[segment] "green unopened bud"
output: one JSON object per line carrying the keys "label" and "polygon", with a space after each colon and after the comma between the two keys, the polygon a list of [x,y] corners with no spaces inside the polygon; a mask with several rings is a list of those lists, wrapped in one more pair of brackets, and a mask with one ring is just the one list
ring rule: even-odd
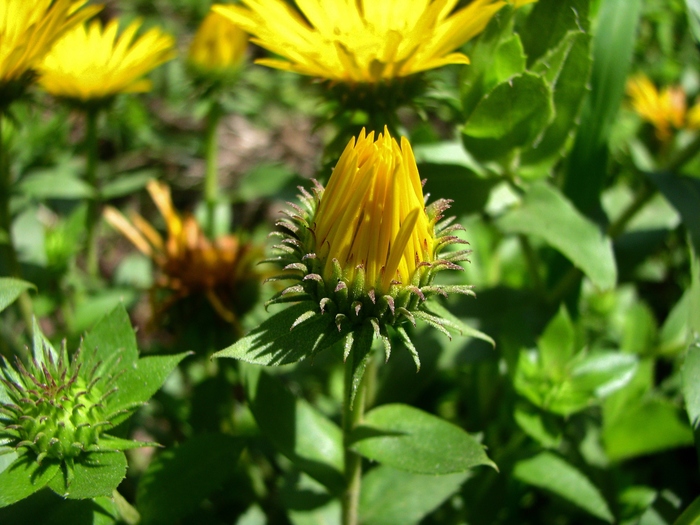
{"label": "green unopened bud", "polygon": [[33,359],[26,368],[18,359],[14,370],[6,364],[2,368],[2,379],[9,401],[0,404],[0,439],[5,445],[34,454],[39,463],[45,458],[64,460],[76,457],[84,452],[96,449],[101,431],[110,424],[106,419],[104,402],[116,389],[103,391],[98,384],[104,388],[105,382],[99,381],[95,369],[82,374],[78,351],[72,360],[68,359],[66,349],[62,349],[58,358],[44,346],[42,360]]}

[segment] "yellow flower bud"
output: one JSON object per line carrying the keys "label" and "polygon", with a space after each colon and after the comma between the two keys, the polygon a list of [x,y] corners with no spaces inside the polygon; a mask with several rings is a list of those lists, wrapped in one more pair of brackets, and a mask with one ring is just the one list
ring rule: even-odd
{"label": "yellow flower bud", "polygon": [[[442,252],[447,245],[467,243],[451,233],[463,228],[442,217],[450,202],[441,199],[426,207],[417,167],[409,142],[404,138],[398,143],[385,128],[383,134],[362,132],[348,143],[333,172],[326,188],[317,183],[312,194],[301,188],[300,206],[292,203],[286,217],[277,222],[281,230],[272,233],[283,240],[274,247],[277,256],[267,260],[281,265],[285,273],[270,280],[291,280],[295,281],[267,303],[308,302],[308,311],[300,316],[291,328],[315,316],[328,316],[343,335],[370,326],[383,341],[388,355],[392,346],[386,328],[390,326],[397,330],[419,366],[417,352],[401,325],[406,322],[414,324],[420,319],[448,334],[448,329],[455,329],[454,323],[442,316],[439,306],[429,300],[432,296],[453,293],[474,295],[470,285],[440,285],[433,282],[437,273],[445,269],[463,270],[456,262],[466,261],[470,250]],[[352,336],[348,335],[346,354],[352,346]]]}
{"label": "yellow flower bud", "polygon": [[401,147],[386,129],[374,141],[374,131],[367,135],[362,131],[357,140],[352,139],[341,156],[321,199],[315,220],[315,237],[317,245],[317,254],[324,265],[323,276],[328,280],[333,274],[333,260],[337,260],[352,280],[358,266],[365,268],[364,290],[376,289],[381,294],[388,292],[392,283],[408,285],[420,263],[434,261],[432,226],[425,210],[424,198],[416,164],[410,145],[406,139],[401,138]]}
{"label": "yellow flower bud", "polygon": [[188,56],[188,63],[201,74],[209,74],[217,76],[234,72],[241,66],[245,58],[248,41],[248,35],[227,18],[211,10],[200,26],[195,35],[190,46]]}

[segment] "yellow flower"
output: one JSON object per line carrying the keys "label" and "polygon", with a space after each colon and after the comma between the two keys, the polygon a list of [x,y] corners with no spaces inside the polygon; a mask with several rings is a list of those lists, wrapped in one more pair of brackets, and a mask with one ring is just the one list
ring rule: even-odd
{"label": "yellow flower", "polygon": [[[419,365],[418,355],[402,325],[420,319],[446,333],[448,329],[461,330],[438,305],[429,300],[432,296],[456,293],[474,295],[469,285],[442,285],[434,283],[435,274],[446,269],[463,270],[456,262],[466,261],[470,249],[441,253],[450,244],[467,244],[451,233],[464,228],[451,222],[454,218],[442,219],[442,213],[449,208],[450,201],[439,200],[426,207],[416,163],[409,142],[404,137],[398,144],[385,127],[383,135],[362,132],[348,143],[333,172],[326,188],[317,183],[313,194],[301,189],[300,206],[294,205],[278,223],[280,230],[272,233],[283,240],[274,247],[276,256],[266,261],[280,264],[285,272],[273,279],[296,281],[273,297],[267,304],[300,302],[295,311],[303,312],[291,327],[317,318],[320,326],[335,325],[323,338],[330,343],[336,336],[346,336],[346,357],[352,345],[354,331],[370,329],[383,340],[388,355],[392,346],[386,327],[391,326],[397,331]],[[309,353],[316,352],[320,345],[310,344]]]}
{"label": "yellow flower", "polygon": [[386,132],[374,141],[374,131],[367,135],[362,131],[358,138],[350,141],[336,166],[320,201],[315,220],[316,253],[324,263],[323,277],[330,280],[333,273],[333,261],[338,261],[341,267],[347,269],[347,277],[352,281],[358,265],[364,268],[364,290],[376,289],[381,294],[388,292],[392,283],[409,285],[419,264],[434,261],[434,243],[432,229],[425,207],[421,182],[410,145],[402,136],[401,145]]}
{"label": "yellow flower", "polygon": [[39,82],[46,91],[55,96],[83,103],[107,100],[120,93],[149,91],[151,87],[150,81],[142,77],[159,65],[173,57],[174,39],[156,27],[134,40],[135,35],[141,24],[140,20],[132,22],[117,39],[118,20],[111,20],[104,29],[99,21],[92,22],[88,27],[78,26],[61,39],[47,56],[40,69],[41,76]]}
{"label": "yellow flower", "polygon": [[684,125],[686,113],[686,103],[685,94],[680,86],[666,87],[660,93],[652,82],[644,75],[638,75],[629,79],[626,87],[633,109],[645,120],[649,122],[655,127],[657,136],[662,142],[671,139],[671,128],[681,129]]}
{"label": "yellow flower", "polygon": [[687,127],[694,130],[700,129],[700,102],[696,102],[688,111],[687,116]]}
{"label": "yellow flower", "polygon": [[188,61],[196,70],[204,74],[222,75],[237,70],[244,61],[248,42],[248,35],[227,18],[211,10],[198,29],[189,48]]}
{"label": "yellow flower", "polygon": [[221,236],[212,242],[207,238],[195,218],[190,215],[180,216],[173,206],[170,190],[163,182],[151,181],[146,187],[166,222],[167,236],[165,240],[139,213],[131,213],[131,222],[113,207],[107,207],[104,212],[105,219],[126,237],[144,254],[153,260],[161,272],[155,284],[159,288],[170,290],[174,295],[159,309],[163,310],[173,302],[193,294],[204,294],[218,314],[227,321],[234,322],[247,304],[242,292],[250,292],[249,284],[258,282],[260,277],[254,269],[253,260],[258,253],[250,244],[244,243],[234,235]]}
{"label": "yellow flower", "polygon": [[64,33],[87,18],[99,11],[99,5],[81,9],[87,0],[2,0],[0,7],[0,95],[4,99],[0,104],[4,105],[9,97],[4,91],[10,83],[20,81],[25,74],[30,73],[38,66],[54,44]]}
{"label": "yellow flower", "polygon": [[283,0],[243,0],[243,5],[215,5],[213,9],[225,16],[255,37],[252,41],[282,57],[261,59],[256,62],[272,67],[339,82],[373,84],[407,76],[449,64],[469,64],[468,56],[454,51],[482,31],[494,14],[507,3],[502,0],[475,0],[465,7],[453,12],[458,0],[297,0],[298,10],[291,7]]}

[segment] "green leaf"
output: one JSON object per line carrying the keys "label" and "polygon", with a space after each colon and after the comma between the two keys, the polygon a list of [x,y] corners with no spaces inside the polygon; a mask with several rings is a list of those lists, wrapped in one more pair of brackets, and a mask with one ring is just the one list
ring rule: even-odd
{"label": "green leaf", "polygon": [[98,321],[94,327],[84,338],[81,345],[82,362],[86,369],[90,370],[100,362],[106,365],[103,369],[107,373],[115,373],[121,370],[131,368],[134,362],[138,361],[138,350],[134,330],[124,305],[120,303],[108,314]]}
{"label": "green leaf", "polygon": [[12,224],[11,233],[13,243],[17,252],[19,261],[25,264],[35,265],[45,269],[48,263],[46,248],[46,226],[40,221],[40,207],[37,205],[28,205],[15,217]]}
{"label": "green leaf", "polygon": [[690,308],[693,290],[688,288],[681,298],[671,310],[664,323],[659,334],[659,341],[657,353],[666,356],[674,356],[687,349],[690,338],[689,320],[690,314]]}
{"label": "green leaf", "polygon": [[129,417],[131,411],[149,400],[161,387],[165,381],[181,360],[191,354],[189,351],[173,355],[151,356],[140,359],[129,368],[116,381],[117,392],[107,399],[106,408],[108,414],[115,414],[123,410],[127,412],[109,418],[115,425]]}
{"label": "green leaf", "polygon": [[470,53],[471,63],[468,68],[464,68],[461,89],[463,111],[465,117],[469,117],[483,96],[490,91],[497,85],[516,75],[523,73],[525,69],[525,59],[519,37],[513,34],[512,12],[506,8],[494,16],[477,40],[475,45]]}
{"label": "green leaf", "polygon": [[340,493],[345,485],[343,474],[344,464],[344,456],[342,442],[342,433],[339,427],[316,410],[304,400],[296,398],[276,380],[257,367],[247,366],[243,370],[245,387],[250,408],[262,433],[274,444],[278,451],[287,457],[299,468],[323,484],[333,493]]}
{"label": "green leaf", "polygon": [[293,326],[298,319],[309,312],[316,312],[315,306],[308,302],[302,302],[286,308],[270,317],[257,328],[231,346],[214,354],[212,357],[218,358],[229,357],[255,364],[273,366],[295,363],[330,346],[343,338],[344,334],[339,333],[330,315],[315,314],[297,325]]}
{"label": "green leaf", "polygon": [[700,336],[700,258],[697,254],[697,251],[693,249],[693,245],[689,241],[690,268],[691,278],[689,314],[689,327],[694,337]]}
{"label": "green leaf", "polygon": [[514,378],[514,385],[517,391],[538,407],[553,413],[567,416],[584,409],[623,387],[633,379],[637,365],[637,358],[633,355],[612,351],[600,351],[588,355],[584,352],[577,354],[560,368],[555,368],[545,365],[541,358],[541,354],[527,351],[521,351]]}
{"label": "green leaf", "polygon": [[700,430],[700,380],[700,345],[696,343],[689,348],[681,371],[683,384],[682,388],[688,415],[691,426],[695,431]]}
{"label": "green leaf", "polygon": [[674,525],[700,525],[700,497],[697,497],[683,512],[674,523]]}
{"label": "green leaf", "polygon": [[145,523],[154,524],[170,524],[175,523],[195,511],[201,502],[233,475],[236,464],[245,444],[241,439],[221,434],[202,434],[193,436],[180,445],[162,452],[153,459],[138,485],[137,506]]}
{"label": "green leaf", "polygon": [[0,277],[0,311],[2,311],[15,301],[23,292],[29,289],[36,288],[33,284],[16,278]]}
{"label": "green leaf", "polygon": [[588,17],[590,0],[539,0],[534,6],[521,32],[524,48],[527,55],[529,65],[534,64],[537,60],[556,49],[566,37],[568,32],[574,30],[587,31],[589,24]]}
{"label": "green leaf", "polygon": [[694,36],[696,41],[700,42],[700,0],[685,0],[685,2],[688,14],[688,19],[691,30]]}
{"label": "green leaf", "polygon": [[234,195],[237,202],[249,202],[261,198],[272,197],[279,194],[283,188],[292,182],[295,177],[295,173],[289,169],[286,165],[277,163],[267,163],[255,167],[244,176],[239,187]]}
{"label": "green leaf", "polygon": [[341,507],[340,500],[330,495],[323,485],[303,473],[297,474],[285,476],[280,491],[280,498],[290,520],[293,525],[340,525]]}
{"label": "green leaf", "polygon": [[684,176],[680,176],[667,172],[648,173],[649,178],[653,181],[660,191],[676,209],[682,217],[683,223],[688,231],[696,252],[700,251],[700,179]]}
{"label": "green leaf", "polygon": [[557,314],[547,326],[542,336],[538,339],[537,344],[539,350],[543,368],[558,372],[563,371],[573,356],[575,349],[575,338],[574,327],[565,306],[562,305]]}
{"label": "green leaf", "polygon": [[514,149],[528,146],[535,141],[549,123],[553,115],[552,94],[551,89],[541,77],[530,73],[523,73],[501,83],[483,97],[469,117],[462,131],[462,138],[466,148],[471,154],[483,161],[504,158]]}
{"label": "green leaf", "polygon": [[683,418],[679,409],[674,403],[662,398],[650,397],[628,406],[611,421],[604,421],[602,437],[606,452],[609,458],[614,461],[618,461],[655,453],[672,448],[691,445],[693,441],[693,434],[688,424]]}
{"label": "green leaf", "polygon": [[[113,491],[117,488],[126,475],[127,461],[123,452],[93,452],[80,456],[74,465],[72,479],[67,486],[65,472],[62,472],[51,480],[49,487],[62,497],[70,499],[83,499],[96,498],[100,496],[111,496]],[[64,463],[63,468],[67,468]]]}
{"label": "green leaf", "polygon": [[145,187],[150,180],[156,178],[156,174],[154,170],[142,170],[132,173],[122,173],[115,176],[113,180],[106,183],[101,187],[100,194],[102,200],[109,200],[125,196],[130,195]]}
{"label": "green leaf", "polygon": [[499,43],[497,50],[484,74],[483,87],[486,92],[490,91],[497,85],[525,71],[526,59],[520,37],[515,32]]}
{"label": "green leaf", "polygon": [[448,474],[467,471],[475,466],[484,465],[496,467],[486,454],[483,445],[459,427],[416,408],[401,404],[391,404],[378,407],[367,413],[362,423],[352,434],[353,449],[368,458],[401,470],[421,474]]}
{"label": "green leaf", "polygon": [[488,343],[494,348],[497,346],[493,338],[471,326],[455,316],[445,307],[436,300],[433,300],[425,305],[425,309],[429,312],[447,321],[446,328],[454,331],[465,337],[470,337],[482,340]]}
{"label": "green leaf", "polygon": [[526,194],[521,205],[513,209],[497,220],[497,225],[507,233],[529,234],[539,236],[565,256],[588,277],[598,287],[604,290],[613,288],[617,280],[617,271],[611,241],[600,232],[599,228],[579,213],[566,198],[553,187],[543,182],[537,182],[532,185]]}
{"label": "green leaf", "polygon": [[371,356],[371,352],[374,335],[374,329],[369,321],[365,321],[362,325],[359,330],[352,331],[346,336],[345,345],[345,349],[350,352],[345,359],[351,359],[352,373],[347,379],[351,381],[350,390],[350,407],[352,408],[357,391],[360,386],[367,364]]}
{"label": "green leaf", "polygon": [[538,409],[527,402],[518,402],[514,412],[514,418],[516,422],[524,432],[534,439],[544,448],[556,448],[562,443],[562,432],[559,422],[556,417]]}
{"label": "green leaf", "polygon": [[516,464],[513,473],[514,477],[526,483],[553,493],[569,501],[594,516],[611,523],[613,522],[613,516],[607,503],[599,491],[584,474],[560,457],[550,452],[543,452],[527,460],[520,461]]}
{"label": "green leaf", "polygon": [[76,303],[73,319],[71,320],[70,329],[72,333],[80,333],[91,328],[105,316],[121,305],[128,305],[134,301],[138,296],[137,292],[130,288],[110,288],[97,291],[89,295],[81,296]]}
{"label": "green leaf", "polygon": [[27,455],[23,455],[17,459],[8,467],[0,473],[0,508],[13,504],[27,497],[46,486],[55,477],[60,475],[60,467],[58,463],[45,461],[41,466],[32,458]]}
{"label": "green leaf", "polygon": [[[523,153],[520,160],[522,164],[550,163],[558,160],[561,152],[571,136],[585,96],[588,92],[588,81],[591,67],[590,48],[590,36],[580,31],[571,31],[552,52],[544,57],[535,66],[553,89],[554,118],[539,140]],[[522,169],[518,172],[522,175],[525,170]]]}
{"label": "green leaf", "polygon": [[11,506],[0,509],[0,523],[10,525],[14,524],[49,525],[112,525],[116,523],[119,515],[115,505],[111,498],[103,497],[86,500],[67,500],[57,495],[52,490],[42,490],[23,500]]}
{"label": "green leaf", "polygon": [[[428,181],[424,189],[431,195],[431,200],[440,198],[455,200],[450,206],[449,215],[461,216],[478,213],[483,209],[488,201],[492,188],[498,184],[498,178],[484,178],[471,169],[461,165],[451,163],[447,159],[443,162],[418,163],[419,174]],[[455,144],[460,150],[464,151],[463,144]],[[455,195],[459,195],[458,199],[454,199]]]}
{"label": "green leaf", "polygon": [[[464,148],[463,144],[459,141],[450,140],[435,143],[423,144],[417,144],[413,149],[416,161],[419,166],[419,171],[423,177],[422,166],[429,166],[434,165],[441,166],[445,165],[455,167],[463,168],[479,177],[486,177],[488,173]],[[429,177],[430,185],[433,178]]]}
{"label": "green leaf", "polygon": [[607,176],[608,139],[624,93],[626,81],[633,55],[641,4],[641,0],[607,0],[600,4],[592,47],[593,61],[591,76],[591,91],[583,106],[579,127],[575,142],[567,163],[567,172],[563,192],[584,215],[598,219],[602,216],[600,197]]}
{"label": "green leaf", "polygon": [[88,183],[83,180],[71,169],[60,169],[43,170],[40,172],[36,172],[22,179],[18,185],[18,191],[30,197],[36,199],[89,199],[95,197],[95,191]]}
{"label": "green leaf", "polygon": [[138,441],[120,438],[106,434],[101,434],[99,442],[99,446],[102,451],[121,451],[144,447],[160,447],[159,443],[152,442]]}
{"label": "green leaf", "polygon": [[462,484],[468,477],[469,473],[458,473],[439,476],[422,475],[398,470],[382,465],[372,470],[363,477],[359,514],[362,525],[409,525],[416,524],[458,490]]}

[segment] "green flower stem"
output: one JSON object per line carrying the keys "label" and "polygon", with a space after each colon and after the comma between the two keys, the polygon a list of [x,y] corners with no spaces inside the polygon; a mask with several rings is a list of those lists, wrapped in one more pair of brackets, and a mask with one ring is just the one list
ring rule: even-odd
{"label": "green flower stem", "polygon": [[206,217],[205,230],[208,236],[213,239],[215,235],[215,212],[219,194],[218,171],[218,144],[217,135],[218,125],[222,115],[221,107],[217,102],[213,102],[207,115],[205,135],[205,158],[206,166],[204,186],[204,197],[206,205]]}
{"label": "green flower stem", "polygon": [[88,183],[94,191],[94,195],[90,200],[88,204],[86,227],[87,234],[85,251],[86,259],[86,268],[89,276],[94,277],[98,277],[98,268],[97,245],[96,229],[100,218],[99,214],[101,202],[97,175],[98,153],[97,121],[99,111],[96,109],[88,109],[86,112],[86,133],[85,137],[86,163],[86,171],[85,176]]}
{"label": "green flower stem", "polygon": [[358,517],[359,501],[361,486],[361,473],[362,459],[360,455],[350,449],[352,431],[362,420],[364,414],[367,375],[373,373],[368,369],[355,395],[354,403],[351,402],[353,371],[353,359],[351,355],[346,361],[344,367],[345,378],[344,399],[342,422],[344,453],[346,487],[342,499],[342,525],[358,525]]}
{"label": "green flower stem", "polygon": [[[10,208],[12,185],[9,163],[5,150],[5,144],[2,133],[3,121],[3,115],[0,111],[0,231],[4,231],[7,236],[6,243],[1,244],[8,264],[8,269],[11,275],[16,278],[21,278],[21,269],[13,239],[11,228],[12,224]],[[28,292],[24,291],[18,298],[18,303],[27,333],[31,339],[33,323],[33,311],[32,302]],[[24,358],[27,354],[23,345],[19,345]]]}

